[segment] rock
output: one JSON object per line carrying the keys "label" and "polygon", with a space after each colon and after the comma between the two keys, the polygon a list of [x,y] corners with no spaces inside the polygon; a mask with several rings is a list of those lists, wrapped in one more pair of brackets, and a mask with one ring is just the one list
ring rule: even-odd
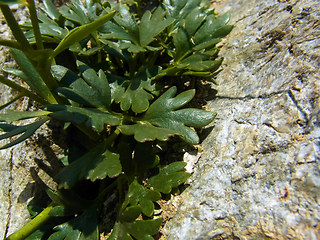
{"label": "rock", "polygon": [[210,134],[202,143],[203,152],[193,169],[189,187],[180,196],[183,201],[174,217],[165,224],[164,231],[168,240],[246,239],[320,239],[320,168],[319,164],[320,148],[320,83],[319,79],[320,49],[320,2],[309,0],[250,0],[244,1],[220,0],[212,3],[218,13],[231,12],[234,29],[227,37],[219,55],[224,56],[223,71],[217,76],[216,97],[208,103],[208,108],[218,113]]}

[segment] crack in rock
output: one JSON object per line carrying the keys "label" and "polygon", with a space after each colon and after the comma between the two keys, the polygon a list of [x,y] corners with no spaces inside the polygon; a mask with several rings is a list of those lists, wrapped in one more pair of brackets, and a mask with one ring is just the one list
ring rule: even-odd
{"label": "crack in rock", "polygon": [[9,173],[10,171],[9,179],[8,196],[8,213],[7,220],[5,225],[5,229],[4,236],[6,238],[8,233],[11,219],[11,214],[12,202],[11,198],[12,192],[13,174],[13,148],[10,152],[9,167]]}

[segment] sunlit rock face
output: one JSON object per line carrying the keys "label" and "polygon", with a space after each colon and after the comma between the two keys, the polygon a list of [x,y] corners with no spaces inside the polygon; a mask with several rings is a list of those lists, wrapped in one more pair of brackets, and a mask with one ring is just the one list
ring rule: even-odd
{"label": "sunlit rock face", "polygon": [[250,239],[320,239],[320,175],[319,171],[320,145],[320,76],[319,72],[320,54],[320,2],[309,0],[249,0],[245,1],[221,0],[212,3],[218,13],[231,12],[234,29],[224,42],[220,55],[224,57],[223,70],[218,76],[215,97],[208,102],[208,108],[218,113],[211,132],[202,143],[203,153],[193,168],[193,174],[190,180],[190,186],[180,195],[183,201],[174,217],[166,223],[164,230],[167,240]]}

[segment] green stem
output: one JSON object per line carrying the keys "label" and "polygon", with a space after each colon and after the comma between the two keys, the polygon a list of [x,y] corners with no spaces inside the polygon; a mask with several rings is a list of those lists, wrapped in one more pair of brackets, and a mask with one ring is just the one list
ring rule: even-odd
{"label": "green stem", "polygon": [[13,48],[21,49],[21,44],[19,42],[10,40],[2,39],[0,39],[0,45],[1,45]]}
{"label": "green stem", "polygon": [[33,28],[34,35],[36,40],[37,49],[40,50],[44,49],[44,48],[40,31],[39,25],[39,21],[37,16],[35,4],[34,0],[29,0],[29,4],[28,7],[32,24]]}
{"label": "green stem", "polygon": [[8,237],[4,240],[22,240],[29,236],[31,234],[38,229],[49,220],[52,216],[49,215],[50,211],[53,209],[54,205],[52,203],[40,213],[33,219],[19,230]]}
{"label": "green stem", "polygon": [[147,65],[151,66],[155,65],[155,63],[158,58],[160,54],[160,51],[155,51],[157,52],[152,52],[148,58],[147,59],[145,65]]}
{"label": "green stem", "polygon": [[0,4],[0,8],[7,22],[7,23],[11,30],[13,35],[15,38],[21,45],[23,49],[30,49],[31,47],[28,41],[22,31],[13,14],[11,10],[8,5],[4,5]]}
{"label": "green stem", "polygon": [[99,134],[89,128],[84,125],[86,124],[80,124],[76,125],[76,127],[92,140],[95,141],[99,138]]}
{"label": "green stem", "polygon": [[106,140],[106,144],[110,146],[111,146],[113,145],[115,140],[118,136],[120,134],[120,130],[118,129],[116,129]]}

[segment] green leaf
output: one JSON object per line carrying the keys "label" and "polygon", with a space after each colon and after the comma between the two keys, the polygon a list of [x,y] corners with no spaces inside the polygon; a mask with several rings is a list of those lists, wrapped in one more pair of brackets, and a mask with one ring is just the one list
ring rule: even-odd
{"label": "green leaf", "polygon": [[105,25],[102,29],[101,39],[115,39],[128,40],[132,42],[138,42],[138,38],[137,40],[136,36],[132,35],[120,26],[115,23],[111,22],[109,22],[105,24]]}
{"label": "green leaf", "polygon": [[203,71],[201,72],[208,71],[214,71],[218,69],[222,62],[222,59],[214,60],[210,60],[209,56],[205,54],[196,53],[187,58],[180,62],[183,64],[188,64],[188,65],[187,69],[193,71]]}
{"label": "green leaf", "polygon": [[149,106],[149,101],[153,99],[153,95],[151,93],[157,89],[154,83],[152,83],[151,78],[155,76],[160,72],[160,68],[155,66],[150,68],[145,68],[138,72],[131,80],[127,80],[113,79],[111,75],[108,79],[111,84],[112,92],[112,97],[116,103],[120,103],[121,110],[126,111],[132,107],[132,110],[136,113],[141,113],[147,110]]}
{"label": "green leaf", "polygon": [[17,129],[20,127],[18,126],[17,126],[9,124],[3,123],[5,124],[1,123],[0,124],[0,131],[5,132],[9,132],[15,129]]}
{"label": "green leaf", "polygon": [[121,4],[119,4],[115,9],[119,12],[120,16],[116,15],[114,18],[115,22],[120,26],[125,29],[128,34],[132,36],[133,43],[137,44],[138,45],[136,41],[137,40],[139,39],[139,31],[137,23],[135,19],[127,7]]}
{"label": "green leaf", "polygon": [[179,132],[170,129],[162,128],[157,127],[150,124],[145,123],[141,122],[141,123],[130,125],[122,125],[118,127],[121,132],[126,135],[134,135],[135,140],[139,142],[152,141],[154,140],[167,141],[170,136],[179,135]]}
{"label": "green leaf", "polygon": [[10,126],[6,124],[0,125],[0,129],[1,129],[8,132],[7,133],[0,135],[0,140],[1,140],[12,137],[17,135],[22,134],[21,136],[17,138],[13,141],[0,147],[0,150],[8,148],[13,146],[25,140],[31,136],[35,131],[47,121],[49,120],[48,118],[44,118],[40,120],[30,124],[22,126],[16,126],[10,125]]}
{"label": "green leaf", "polygon": [[29,204],[27,207],[27,209],[31,217],[32,218],[33,218],[45,209],[36,205]]}
{"label": "green leaf", "polygon": [[172,29],[173,32],[182,22],[183,24],[183,20],[187,18],[187,15],[191,14],[194,10],[195,9],[200,8],[202,12],[206,12],[207,15],[208,10],[207,10],[210,6],[210,1],[206,0],[191,0],[193,1],[187,0],[178,0],[180,1],[172,0],[164,0],[163,3],[169,15],[170,16],[177,20],[176,21]]}
{"label": "green leaf", "polygon": [[177,187],[183,183],[189,178],[190,174],[186,172],[185,171],[184,167],[186,166],[186,162],[174,162],[160,169],[160,172],[156,175],[150,178],[147,183],[147,186],[152,188],[157,191],[164,193],[170,193],[172,189],[172,188]]}
{"label": "green leaf", "polygon": [[77,25],[84,25],[89,23],[90,21],[86,13],[87,13],[86,8],[87,7],[89,8],[90,6],[85,6],[84,3],[86,2],[82,2],[78,0],[72,0],[70,4],[65,5],[67,6],[63,6],[60,8],[60,12],[64,17],[72,22]]}
{"label": "green leaf", "polygon": [[200,6],[194,9],[181,21],[179,26],[180,26],[185,30],[189,37],[193,36],[194,34],[201,25],[205,19],[207,15],[207,14],[203,12]]}
{"label": "green leaf", "polygon": [[141,212],[141,207],[139,206],[128,206],[130,207],[126,207],[121,213],[119,217],[119,220],[122,222],[132,222],[138,218],[140,216]]}
{"label": "green leaf", "polygon": [[165,18],[166,13],[164,9],[162,7],[158,7],[154,13],[152,15],[150,11],[146,11],[142,17],[139,26],[139,35],[140,45],[144,47],[145,47],[154,40],[157,35],[159,34],[171,24],[173,23],[174,19],[172,18]]}
{"label": "green leaf", "polygon": [[132,53],[138,53],[150,51],[159,51],[164,48],[161,46],[147,46],[152,42],[170,25],[173,23],[174,19],[169,17],[170,18],[165,17],[166,13],[162,6],[158,7],[152,14],[150,11],[146,11],[138,23],[129,11],[123,4],[117,4],[115,8],[119,10],[120,16],[114,16],[114,22],[109,22],[101,29],[99,30],[103,32],[100,37],[102,42],[106,43],[106,39],[119,40],[119,47],[122,49],[126,49]]}
{"label": "green leaf", "polygon": [[90,68],[85,64],[77,60],[77,65],[81,70],[82,78],[68,69],[61,66],[59,67],[55,66],[55,74],[59,74],[59,78],[66,87],[61,87],[57,89],[58,92],[66,97],[66,98],[87,106],[89,106],[106,109],[110,109],[111,101],[111,91],[106,76],[102,70],[98,71],[98,76],[94,69]]}
{"label": "green leaf", "polygon": [[115,126],[120,124],[123,116],[116,115],[105,110],[101,110],[96,108],[88,108],[72,106],[64,105],[46,105],[45,108],[46,110],[51,112],[50,116],[56,119],[66,122],[71,122],[77,125],[84,123],[86,127],[94,130],[100,133],[105,129],[105,125]]}
{"label": "green leaf", "polygon": [[48,239],[49,235],[50,236],[52,232],[52,226],[50,225],[44,225],[38,229],[30,235],[23,240],[41,240]]}
{"label": "green leaf", "polygon": [[153,235],[154,235],[159,232],[158,231],[161,225],[162,221],[162,219],[155,219],[151,220],[138,220],[131,223],[121,222],[116,222],[113,229],[111,234],[108,239],[109,240],[131,240],[135,239],[144,240],[153,240],[152,234]]}
{"label": "green leaf", "polygon": [[[229,22],[231,14],[228,12],[217,18],[214,14],[208,16],[205,22],[195,34],[193,38],[193,41],[197,44],[210,40],[212,37],[212,34],[214,34],[217,30],[225,25]],[[215,36],[212,38],[215,38],[220,37],[220,36]],[[221,36],[222,38],[223,36],[223,35]]]}
{"label": "green leaf", "polygon": [[50,90],[45,83],[30,61],[29,60],[24,54],[23,52],[17,49],[11,49],[11,53],[12,53],[14,58],[25,76],[26,77],[22,79],[30,86],[30,88],[34,91],[40,96],[46,100],[51,103],[56,103],[56,101]]}
{"label": "green leaf", "polygon": [[215,47],[214,46],[222,40],[219,38],[214,38],[212,39],[211,39],[202,43],[199,44],[194,47],[193,50],[198,51],[203,49]]}
{"label": "green leaf", "polygon": [[21,112],[10,110],[8,110],[4,113],[0,113],[0,122],[6,122],[15,121],[32,118],[43,116],[45,116],[51,113],[51,112],[41,110],[35,111],[27,111]]}
{"label": "green leaf", "polygon": [[187,34],[186,30],[182,29],[184,28],[179,28],[176,34],[173,35],[173,42],[175,46],[175,61],[177,62],[190,52],[190,51],[192,48],[191,42],[189,41],[189,37]]}
{"label": "green leaf", "polygon": [[90,23],[75,28],[68,33],[55,49],[54,52],[55,57],[57,55],[68,48],[75,43],[76,43],[83,39],[92,32],[100,27],[106,22],[113,18],[116,12],[112,11],[106,15],[101,17]]}
{"label": "green leaf", "polygon": [[62,170],[55,178],[58,183],[60,187],[67,189],[71,187],[76,183],[81,180],[86,179],[93,181],[106,178],[107,176],[111,178],[116,176],[120,174],[122,170],[121,164],[119,158],[119,154],[110,148],[106,147],[106,141],[93,148],[81,157],[73,162]]}
{"label": "green leaf", "polygon": [[71,220],[70,221],[54,227],[55,232],[47,240],[74,240],[78,239],[85,240],[99,240],[99,236],[98,223],[99,214],[98,210],[94,205],[84,211],[81,215]]}
{"label": "green leaf", "polygon": [[129,185],[129,189],[127,195],[127,199],[129,206],[136,206],[138,205],[141,209],[142,213],[150,218],[153,214],[154,210],[154,206],[153,202],[157,201],[161,198],[161,194],[159,192],[152,190],[146,188],[140,184],[135,180]]}
{"label": "green leaf", "polygon": [[226,36],[230,33],[233,28],[233,26],[231,25],[225,25],[221,27],[214,32],[211,36],[213,38],[221,38]]}
{"label": "green leaf", "polygon": [[70,216],[74,215],[74,212],[70,211],[69,212],[69,208],[64,206],[56,206],[50,211],[49,215],[55,217],[61,217]]}
{"label": "green leaf", "polygon": [[[199,139],[196,133],[191,127],[200,128],[212,122],[216,114],[214,113],[203,110],[190,108],[178,110],[177,109],[182,107],[192,99],[195,93],[195,90],[189,90],[179,94],[175,97],[173,97],[177,91],[176,87],[172,87],[159,97],[155,102],[151,104],[146,113],[138,119],[137,123],[133,125],[123,125],[118,127],[123,134],[131,135],[135,135],[136,140],[147,141],[147,140],[164,139],[165,134],[168,137],[173,134],[179,134],[187,142],[191,144],[198,144]],[[158,128],[149,127],[152,125]],[[150,134],[149,137],[145,135]]]}
{"label": "green leaf", "polygon": [[58,20],[59,19],[61,15],[55,6],[51,1],[52,0],[45,0],[43,1],[44,7],[43,9],[49,17],[54,20]]}
{"label": "green leaf", "polygon": [[27,1],[25,0],[1,0],[0,2],[0,6],[2,4],[10,4],[8,5],[13,4],[22,4],[26,5],[27,3]]}
{"label": "green leaf", "polygon": [[94,181],[98,179],[103,179],[108,175],[110,178],[118,176],[121,172],[122,171],[122,167],[119,158],[119,154],[111,151],[112,150],[106,150],[102,155],[100,161],[95,168],[89,171],[87,179],[89,179],[92,181]]}

